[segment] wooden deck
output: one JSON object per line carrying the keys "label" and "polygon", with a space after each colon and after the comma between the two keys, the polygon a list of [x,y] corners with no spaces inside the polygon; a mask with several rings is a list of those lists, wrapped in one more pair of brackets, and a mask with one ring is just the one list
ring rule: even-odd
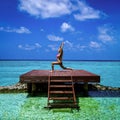
{"label": "wooden deck", "polygon": [[100,76],[84,70],[61,70],[60,72],[60,70],[52,72],[49,70],[33,70],[31,71],[21,75],[20,78],[20,82],[23,83],[43,83],[48,82],[48,77],[51,76],[56,79],[67,79],[65,78],[70,77],[72,76],[74,82],[91,82],[95,83],[95,82],[99,83],[100,81]]}
{"label": "wooden deck", "polygon": [[52,72],[49,70],[33,70],[31,71],[21,75],[20,78],[20,82],[23,83],[27,83],[28,85],[32,84],[41,83],[48,83],[49,76],[53,77],[52,78],[52,79],[59,80],[63,79],[66,80],[71,77],[72,77],[73,81],[73,82],[78,83],[78,82],[82,82],[84,83],[84,87],[86,90],[87,92],[88,88],[88,84],[89,82],[92,83],[99,83],[100,81],[100,76],[90,72],[83,70],[56,70],[53,72]]}

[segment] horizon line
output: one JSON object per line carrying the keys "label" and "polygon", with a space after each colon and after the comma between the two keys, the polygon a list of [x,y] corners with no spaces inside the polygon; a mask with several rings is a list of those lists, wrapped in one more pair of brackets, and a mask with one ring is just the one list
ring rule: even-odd
{"label": "horizon line", "polygon": [[[56,59],[0,59],[0,61],[56,61]],[[112,60],[114,59],[110,60],[97,60],[93,59],[95,60],[90,60],[78,59],[74,60],[76,59],[66,59],[62,61],[120,61],[120,60]]]}

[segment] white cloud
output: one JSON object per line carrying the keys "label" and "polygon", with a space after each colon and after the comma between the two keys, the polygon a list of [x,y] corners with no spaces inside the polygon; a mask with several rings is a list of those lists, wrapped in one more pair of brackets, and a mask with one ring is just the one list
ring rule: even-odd
{"label": "white cloud", "polygon": [[93,41],[91,41],[89,45],[91,48],[100,48],[101,46],[101,44]]}
{"label": "white cloud", "polygon": [[35,48],[41,48],[41,45],[39,43],[35,43]]}
{"label": "white cloud", "polygon": [[75,14],[74,16],[76,20],[85,21],[83,20],[92,19],[99,19],[101,16],[102,11],[101,13],[99,10],[95,10],[95,9],[89,6],[83,2],[81,1],[78,2],[79,9],[79,13]]}
{"label": "white cloud", "polygon": [[32,32],[28,29],[24,27],[16,28],[12,28],[8,27],[4,28],[5,27],[0,27],[0,31],[9,32],[13,32],[21,34],[25,33],[28,34]]}
{"label": "white cloud", "polygon": [[44,32],[44,29],[40,29],[41,32]]}
{"label": "white cloud", "polygon": [[87,49],[87,46],[78,44],[74,44],[71,42],[67,40],[65,42],[64,40],[65,47],[63,47],[67,50],[77,51],[81,51],[85,50],[86,47]]}
{"label": "white cloud", "polygon": [[115,39],[114,38],[112,31],[113,31],[112,28],[105,25],[103,26],[98,28],[99,36],[98,34],[98,39],[102,41],[104,43],[111,42]]}
{"label": "white cloud", "polygon": [[[70,42],[66,40],[65,42],[64,40],[64,44],[65,48],[63,49],[69,50],[67,49],[72,49],[73,47],[73,43]],[[53,51],[57,51],[59,47],[57,44],[53,44],[55,45],[48,45],[49,48]],[[48,50],[48,49],[47,48],[47,50]]]}
{"label": "white cloud", "polygon": [[[85,50],[88,46],[78,44],[74,44],[71,42],[67,40],[65,40],[64,43],[64,50],[67,51],[72,51],[70,50],[75,51],[81,51]],[[53,51],[57,51],[59,47],[59,46],[55,44],[53,45],[48,45],[48,48],[50,48],[50,49],[46,49],[47,52],[51,50]]]}
{"label": "white cloud", "polygon": [[51,34],[46,37],[51,41],[63,41],[63,38],[58,36],[52,35]]}
{"label": "white cloud", "polygon": [[25,50],[31,50],[38,49],[42,47],[39,43],[35,43],[34,45],[28,45],[30,44],[22,45],[18,45],[18,48]]}
{"label": "white cloud", "polygon": [[88,46],[78,44],[78,45],[75,46],[75,48],[81,51],[82,51]]}
{"label": "white cloud", "polygon": [[75,19],[78,20],[83,21],[87,19],[99,19],[101,17],[101,13],[103,15],[102,11],[96,10],[93,8],[87,5],[85,2],[77,0],[74,1],[70,0],[20,0],[20,2],[19,7],[20,11],[24,11],[28,13],[33,16],[37,17],[46,18],[55,17],[59,17],[63,15],[69,15],[73,13]]}
{"label": "white cloud", "polygon": [[66,48],[71,48],[69,49],[73,48],[73,43],[72,43],[67,40],[63,43],[68,47]]}
{"label": "white cloud", "polygon": [[61,29],[62,32],[70,31],[74,31],[74,28],[69,24],[65,22],[63,24],[62,22]]}
{"label": "white cloud", "polygon": [[27,34],[31,33],[30,30],[24,27],[20,27],[19,29],[15,29],[13,30],[17,33],[27,33]]}
{"label": "white cloud", "polygon": [[[57,51],[58,49],[59,48],[55,45],[48,45],[49,48],[53,51]],[[48,50],[48,49],[47,48],[47,50]]]}
{"label": "white cloud", "polygon": [[70,14],[72,9],[72,5],[70,1],[68,0],[20,0],[20,3],[19,8],[21,11],[25,11],[34,16],[39,17],[45,18],[54,17],[58,17],[62,15],[69,14]]}

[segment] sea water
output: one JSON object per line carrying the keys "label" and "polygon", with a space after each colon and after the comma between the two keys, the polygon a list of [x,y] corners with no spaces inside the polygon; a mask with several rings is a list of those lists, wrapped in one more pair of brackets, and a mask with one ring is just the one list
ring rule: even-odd
{"label": "sea water", "polygon": [[[114,120],[118,120],[120,117],[120,102],[119,91],[116,92],[118,96],[110,97],[104,96],[105,95],[101,92],[97,92],[97,97],[90,91],[89,93],[91,97],[78,97],[77,99],[80,109],[79,111],[75,110],[72,111],[67,109],[67,110],[54,109],[50,110],[44,109],[45,106],[47,106],[47,96],[42,95],[40,96],[32,97],[28,97],[28,93],[0,93],[0,120],[34,120],[32,119],[39,120],[110,120],[108,119]],[[88,61],[64,61],[64,66],[70,67],[74,69],[79,69],[86,70],[92,72],[101,76],[101,80],[100,84],[110,86],[116,87],[120,87],[120,62],[114,62]],[[24,73],[25,73],[34,69],[41,70],[51,70],[51,62],[53,61],[0,61],[0,86],[6,86],[15,84],[20,81],[19,80],[19,76]],[[55,69],[61,69],[59,66],[55,66]],[[110,93],[107,91],[103,91],[110,95],[112,91]],[[103,97],[101,97],[102,95],[100,94],[103,94]]]}
{"label": "sea water", "polygon": [[[79,70],[86,70],[93,73],[100,75],[101,79],[100,84],[102,85],[116,87],[120,87],[120,61],[101,61],[64,61],[64,66]],[[20,75],[32,70],[51,70],[51,62],[53,61],[0,61],[0,86],[6,86],[16,84],[18,81],[19,83],[19,77]],[[62,69],[58,66],[55,66],[56,71],[57,70]]]}

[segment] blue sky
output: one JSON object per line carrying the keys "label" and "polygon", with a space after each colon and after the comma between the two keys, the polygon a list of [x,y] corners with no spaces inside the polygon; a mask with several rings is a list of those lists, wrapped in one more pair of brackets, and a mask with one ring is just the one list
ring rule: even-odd
{"label": "blue sky", "polygon": [[50,60],[56,59],[57,50],[62,41],[64,44],[64,54],[63,59],[66,60],[120,60],[120,33],[119,35],[120,29],[120,13],[119,15],[120,7],[120,0],[0,0],[0,59],[52,59]]}

